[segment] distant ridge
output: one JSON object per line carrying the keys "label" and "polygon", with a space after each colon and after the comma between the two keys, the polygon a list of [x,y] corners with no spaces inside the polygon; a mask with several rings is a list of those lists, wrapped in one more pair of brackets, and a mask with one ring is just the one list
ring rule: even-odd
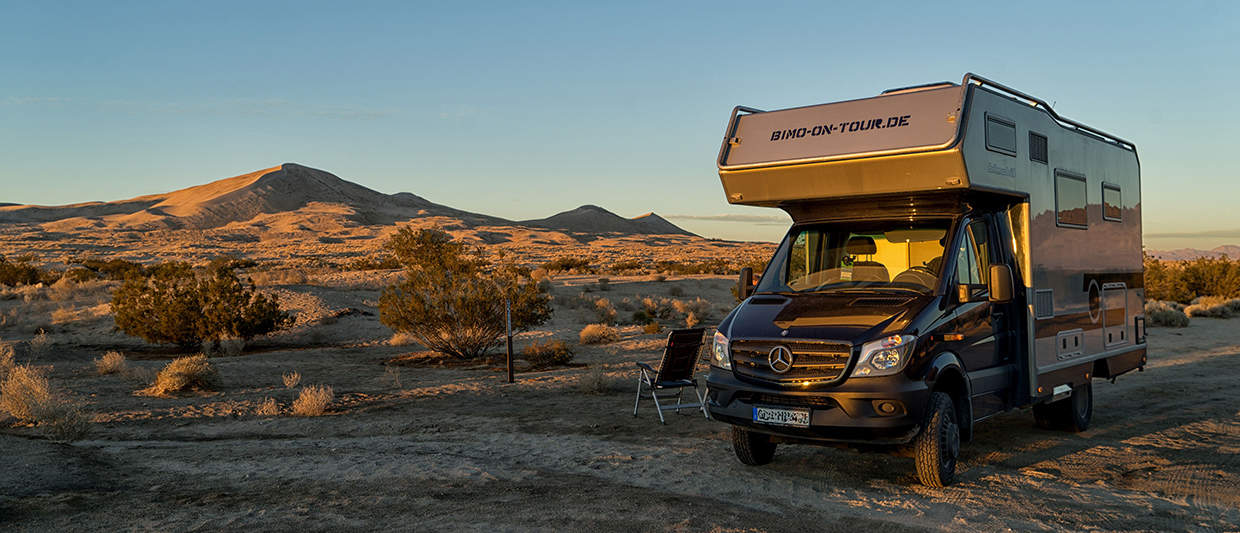
{"label": "distant ridge", "polygon": [[1240,260],[1240,246],[1234,245],[1223,245],[1209,250],[1205,250],[1190,248],[1185,248],[1161,251],[1159,250],[1153,250],[1148,252],[1152,257],[1165,260],[1190,260],[1200,258],[1213,258],[1226,257],[1232,259]]}
{"label": "distant ridge", "polygon": [[350,226],[379,226],[426,217],[442,217],[464,227],[517,225],[580,233],[662,234],[693,235],[653,213],[628,220],[595,205],[587,205],[543,219],[520,222],[460,210],[434,203],[412,193],[385,194],[340,178],[328,172],[293,163],[286,164],[167,193],[148,195],[114,202],[91,202],[60,206],[41,206],[0,204],[0,224],[38,224],[48,231],[200,229],[252,227],[281,232],[331,231]]}
{"label": "distant ridge", "polygon": [[656,234],[673,234],[695,236],[691,233],[671,223],[654,213],[650,213],[631,219],[622,217],[596,205],[584,205],[572,210],[562,212],[547,218],[522,221],[518,223],[527,226],[575,232],[594,233]]}

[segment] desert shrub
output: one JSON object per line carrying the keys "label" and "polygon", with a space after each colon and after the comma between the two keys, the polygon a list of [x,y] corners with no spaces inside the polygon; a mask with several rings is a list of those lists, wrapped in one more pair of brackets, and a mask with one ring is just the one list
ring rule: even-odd
{"label": "desert shrub", "polygon": [[399,261],[392,255],[387,253],[384,253],[363,258],[359,258],[346,263],[341,267],[345,270],[359,271],[380,270],[391,270],[401,268]]}
{"label": "desert shrub", "polygon": [[549,272],[582,271],[588,271],[590,268],[590,261],[584,258],[572,257],[565,256],[556,258],[542,265],[543,269]]}
{"label": "desert shrub", "polygon": [[20,285],[33,285],[39,283],[41,278],[41,273],[39,269],[26,261],[18,260],[10,261],[0,255],[0,285],[14,287]]}
{"label": "desert shrub", "polygon": [[417,344],[417,339],[412,334],[405,332],[395,332],[388,341],[389,346],[407,346]]}
{"label": "desert shrub", "polygon": [[658,282],[662,282],[666,281],[667,277],[664,275],[660,274],[655,276],[654,281]]}
{"label": "desert shrub", "polygon": [[123,372],[126,367],[126,359],[120,352],[114,351],[109,351],[94,361],[97,373],[101,375],[115,374]]}
{"label": "desert shrub", "polygon": [[1190,320],[1183,310],[1184,306],[1173,302],[1151,300],[1146,302],[1144,312],[1149,326],[1158,327],[1188,327]]}
{"label": "desert shrub", "polygon": [[431,350],[463,359],[480,357],[499,344],[506,331],[506,301],[511,302],[511,320],[514,331],[523,331],[546,322],[551,314],[550,297],[544,289],[530,278],[527,270],[501,257],[493,262],[483,257],[481,251],[453,241],[447,233],[431,229],[413,230],[403,227],[385,244],[405,269],[405,280],[384,289],[380,298],[380,321],[394,331],[408,333]]}
{"label": "desert shrub", "polygon": [[1240,299],[1226,299],[1221,297],[1211,296],[1203,296],[1193,300],[1192,304],[1186,306],[1183,310],[1186,315],[1190,317],[1230,318],[1240,313]]}
{"label": "desert shrub", "polygon": [[301,285],[309,283],[309,276],[302,269],[280,269],[278,270],[272,270],[251,272],[247,274],[247,278],[257,286],[296,285]]}
{"label": "desert shrub", "polygon": [[656,321],[652,321],[644,324],[642,329],[644,333],[649,334],[655,334],[659,333],[662,329],[661,325]]}
{"label": "desert shrub", "polygon": [[68,280],[79,283],[89,281],[98,280],[100,277],[98,273],[86,268],[73,268],[65,272],[61,280]]}
{"label": "desert shrub", "polygon": [[0,382],[1,384],[8,374],[16,365],[16,347],[12,344],[0,344]]}
{"label": "desert shrub", "polygon": [[334,399],[334,393],[332,387],[323,385],[313,385],[303,388],[301,392],[292,405],[292,411],[294,415],[301,416],[318,416],[324,414]]}
{"label": "desert shrub", "polygon": [[655,264],[656,269],[671,274],[683,275],[700,274],[726,274],[733,271],[734,267],[730,262],[723,259],[712,259],[700,262],[657,261]]}
{"label": "desert shrub", "polygon": [[595,301],[591,311],[593,313],[594,323],[611,324],[616,320],[617,312],[608,299],[604,298],[600,298]]}
{"label": "desert shrub", "polygon": [[299,384],[301,380],[301,376],[299,372],[295,371],[291,371],[282,375],[282,381],[284,385],[287,389],[292,389]]}
{"label": "desert shrub", "polygon": [[38,424],[48,438],[54,441],[65,442],[70,442],[82,439],[90,431],[90,420],[77,404],[64,399],[53,399],[52,403],[45,407],[39,417]]}
{"label": "desert shrub", "polygon": [[0,386],[0,410],[22,421],[31,422],[36,422],[51,404],[53,400],[50,385],[44,373],[38,368],[28,365],[18,365],[9,370],[4,381]]}
{"label": "desert shrub", "polygon": [[524,348],[522,352],[523,356],[530,364],[532,368],[538,369],[567,364],[571,362],[574,356],[571,346],[563,340],[551,340],[544,342],[534,342]]}
{"label": "desert shrub", "polygon": [[531,279],[536,281],[541,282],[548,279],[550,275],[548,271],[544,268],[539,267],[531,270],[530,275]]}
{"label": "desert shrub", "polygon": [[641,270],[645,269],[645,265],[641,262],[637,260],[624,260],[612,264],[609,268],[610,271],[618,273]]}
{"label": "desert shrub", "polygon": [[46,331],[40,329],[36,334],[28,343],[30,355],[35,358],[41,357],[47,353],[50,347],[52,341]]}
{"label": "desert shrub", "polygon": [[255,410],[255,414],[261,416],[276,416],[280,414],[280,408],[278,403],[274,398],[266,397]]}
{"label": "desert shrub", "polygon": [[605,394],[620,391],[622,385],[618,380],[607,375],[602,366],[600,365],[589,368],[579,379],[577,383],[577,387],[580,392],[590,394]]}
{"label": "desert shrub", "polygon": [[[75,262],[84,269],[94,273],[96,278],[101,278],[120,281],[134,277],[141,277],[145,270],[143,266],[137,263],[119,259],[104,260],[94,259],[87,259]],[[69,272],[75,272],[74,269]]]}
{"label": "desert shrub", "polygon": [[204,341],[216,343],[226,338],[237,338],[245,340],[280,329],[291,322],[289,315],[280,310],[277,298],[258,293],[252,284],[243,284],[232,270],[219,267],[200,280],[188,265],[181,263],[166,263],[150,268],[148,277],[130,278],[113,293],[112,304],[117,327],[127,334],[155,343],[174,343],[184,348],[199,347]]}
{"label": "desert shrub", "polygon": [[693,328],[701,322],[696,313],[691,311],[687,315],[685,319],[685,324],[687,328]]}
{"label": "desert shrub", "polygon": [[160,396],[188,390],[212,390],[218,382],[218,372],[210,363],[205,355],[201,354],[174,359],[158,372],[154,382],[142,392],[152,395]]}
{"label": "desert shrub", "polygon": [[667,298],[645,297],[640,301],[644,312],[651,317],[656,318],[668,319],[672,317],[676,311],[675,305],[675,301]]}
{"label": "desert shrub", "polygon": [[711,303],[700,297],[689,300],[673,300],[671,303],[674,309],[679,313],[683,315],[695,314],[701,317],[708,316],[711,311]]}
{"label": "desert shrub", "polygon": [[582,344],[603,344],[619,341],[619,334],[617,329],[611,326],[603,324],[591,324],[584,327],[579,334],[579,339]]}

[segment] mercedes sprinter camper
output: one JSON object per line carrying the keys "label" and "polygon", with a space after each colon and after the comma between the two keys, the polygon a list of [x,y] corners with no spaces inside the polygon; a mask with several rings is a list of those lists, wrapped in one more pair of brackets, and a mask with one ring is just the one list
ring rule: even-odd
{"label": "mercedes sprinter camper", "polygon": [[1146,363],[1139,164],[1133,143],[1056,114],[1045,101],[970,73],[958,84],[948,82],[890,90],[872,98],[773,111],[738,107],[733,111],[718,159],[718,171],[729,203],[784,209],[794,222],[755,286],[750,272],[742,272],[741,303],[719,324],[712,349],[707,408],[714,419],[731,424],[734,451],[743,464],[760,465],[772,460],[778,442],[912,444],[918,478],[928,486],[951,483],[961,442],[970,440],[976,422],[1012,409],[1031,406],[1038,425],[1081,432],[1092,417],[1092,379],[1111,379]]}

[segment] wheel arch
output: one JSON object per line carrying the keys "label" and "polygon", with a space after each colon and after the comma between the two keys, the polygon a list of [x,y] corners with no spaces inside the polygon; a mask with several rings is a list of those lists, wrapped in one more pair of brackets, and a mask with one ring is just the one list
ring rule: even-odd
{"label": "wheel arch", "polygon": [[945,351],[936,356],[926,375],[926,382],[931,392],[944,392],[951,396],[956,413],[962,439],[969,442],[973,435],[973,418],[971,386],[967,377],[963,364],[957,355],[949,351]]}

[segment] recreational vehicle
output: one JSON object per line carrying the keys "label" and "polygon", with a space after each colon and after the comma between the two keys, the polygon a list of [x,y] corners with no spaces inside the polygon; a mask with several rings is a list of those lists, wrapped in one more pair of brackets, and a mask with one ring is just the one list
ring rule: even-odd
{"label": "recreational vehicle", "polygon": [[751,271],[742,271],[739,289],[742,301],[720,324],[713,340],[707,398],[710,417],[732,425],[732,443],[739,461],[753,466],[771,462],[778,443],[850,443],[912,445],[918,479],[932,487],[952,482],[960,444],[972,439],[974,424],[1000,413],[1030,405],[1040,427],[1084,431],[1092,421],[1092,380],[1114,378],[1146,364],[1139,164],[1134,143],[1058,115],[1044,100],[969,73],[960,84],[945,82],[890,90],[871,98],[772,111],[737,106],[732,113],[718,158],[718,170],[728,203],[779,208],[791,215],[791,227],[755,285]]}

